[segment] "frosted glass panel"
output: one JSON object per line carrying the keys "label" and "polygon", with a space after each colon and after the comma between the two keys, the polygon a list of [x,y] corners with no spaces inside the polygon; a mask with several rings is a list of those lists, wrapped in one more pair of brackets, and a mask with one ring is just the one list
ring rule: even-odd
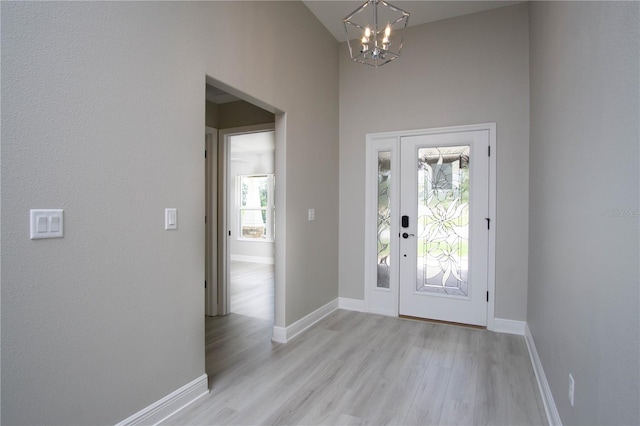
{"label": "frosted glass panel", "polygon": [[417,292],[431,292],[463,296],[468,296],[468,266],[469,202],[469,146],[456,146],[452,147],[426,148],[418,148],[418,177],[417,266],[418,270],[416,288]]}
{"label": "frosted glass panel", "polygon": [[382,151],[378,153],[378,198],[377,243],[377,287],[382,288],[389,288],[390,276],[390,247],[391,219],[390,188],[391,172],[390,168],[391,158],[391,151]]}

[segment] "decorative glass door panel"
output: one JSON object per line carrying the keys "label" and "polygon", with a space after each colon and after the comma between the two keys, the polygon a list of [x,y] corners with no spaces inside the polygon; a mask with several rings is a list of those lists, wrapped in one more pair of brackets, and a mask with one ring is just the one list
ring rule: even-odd
{"label": "decorative glass door panel", "polygon": [[377,198],[378,202],[377,217],[377,282],[376,284],[378,288],[390,288],[391,222],[391,203],[390,199],[391,181],[391,151],[380,151],[378,154],[378,177]]}
{"label": "decorative glass door panel", "polygon": [[366,176],[367,188],[366,192],[365,239],[365,259],[366,264],[365,275],[365,298],[367,311],[384,315],[398,316],[398,279],[399,275],[398,244],[398,224],[395,218],[399,211],[399,194],[398,137],[383,137],[368,137],[366,151]]}
{"label": "decorative glass door panel", "polygon": [[470,146],[418,148],[417,198],[418,204],[416,241],[417,243],[417,270],[416,291],[438,293],[468,297],[468,274],[469,264],[468,259],[469,215],[469,160]]}
{"label": "decorative glass door panel", "polygon": [[403,315],[486,326],[487,308],[486,300],[488,255],[488,232],[485,220],[488,216],[489,162],[488,152],[489,131],[479,130],[405,136],[400,138],[400,213],[391,219],[400,222],[399,241],[399,313]]}

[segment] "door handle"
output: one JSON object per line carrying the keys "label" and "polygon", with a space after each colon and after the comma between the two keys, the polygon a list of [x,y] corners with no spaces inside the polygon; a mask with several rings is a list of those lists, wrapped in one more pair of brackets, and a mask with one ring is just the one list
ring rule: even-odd
{"label": "door handle", "polygon": [[409,238],[410,236],[414,236],[414,234],[409,234],[405,232],[405,233],[402,234],[402,237],[405,239]]}

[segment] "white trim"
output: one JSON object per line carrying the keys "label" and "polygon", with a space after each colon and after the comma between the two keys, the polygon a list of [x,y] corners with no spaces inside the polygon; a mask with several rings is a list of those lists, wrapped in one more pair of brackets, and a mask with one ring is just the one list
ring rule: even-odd
{"label": "white trim", "polygon": [[273,328],[271,341],[278,343],[287,343],[287,331],[285,327],[274,326]]}
{"label": "white trim", "polygon": [[394,131],[378,133],[366,134],[369,136],[379,138],[399,137],[416,136],[427,134],[440,134],[455,133],[469,131],[491,130],[496,127],[496,123],[483,123],[434,128],[409,130],[403,131]]}
{"label": "white trim", "polygon": [[275,262],[274,258],[267,257],[253,256],[244,255],[230,254],[230,261],[239,261],[264,264],[269,264],[273,265]]}
{"label": "white trim", "polygon": [[218,221],[219,230],[221,231],[218,240],[218,315],[229,315],[230,297],[230,245],[228,233],[230,229],[229,224],[230,224],[229,211],[230,213],[228,188],[229,184],[229,162],[228,143],[223,131],[219,131],[218,142],[218,202],[221,207],[219,210]]}
{"label": "white trim", "polygon": [[[491,326],[495,321],[500,319],[495,318],[495,307],[496,291],[495,287],[496,277],[496,240],[497,218],[497,168],[496,123],[489,123],[481,125],[489,131],[489,147],[490,151],[489,162],[489,213],[490,223],[488,247],[487,286],[487,290],[489,294],[489,300],[487,308],[487,327]],[[524,334],[524,330],[520,334]]]}
{"label": "white trim", "polygon": [[339,309],[360,312],[366,312],[364,300],[345,298],[338,298],[338,305]]}
{"label": "white trim", "polygon": [[562,426],[562,422],[560,417],[544,371],[530,330],[528,324],[525,324],[525,338],[534,371],[540,391],[548,422],[550,426]]}
{"label": "white trim", "polygon": [[337,298],[336,298],[302,318],[287,327],[273,326],[272,341],[279,343],[286,343],[300,334],[333,312],[338,309],[339,303]]}
{"label": "white trim", "polygon": [[[259,173],[255,171],[251,173],[235,174],[236,185],[234,216],[236,223],[236,233],[235,240],[239,242],[264,243],[274,243],[275,234],[273,225],[275,209],[275,177],[274,173]],[[256,177],[267,178],[267,206],[262,207],[252,206],[244,206],[238,201],[242,199],[242,182],[243,178],[254,178]],[[242,222],[242,211],[250,211],[264,213],[266,218],[264,232],[264,238],[246,237],[243,235]],[[272,150],[257,151],[266,155],[272,153],[274,161],[274,169],[275,167],[275,130],[273,130],[274,138],[274,147]]]}
{"label": "white trim", "polygon": [[[230,169],[230,160],[229,137],[238,135],[263,132],[276,131],[276,122],[259,124],[219,130],[218,142],[219,150],[219,182],[223,203],[221,222],[222,233],[218,243],[220,256],[219,275],[219,291],[218,314],[225,315],[229,314],[230,300],[230,268],[229,263],[231,259],[230,246],[231,216],[235,214],[234,204],[232,200],[232,194],[229,193],[230,179],[229,173]],[[276,162],[275,167],[276,174],[279,173],[278,152],[278,133],[276,132],[276,148],[274,154]],[[278,215],[285,210],[277,204],[278,197],[276,193],[276,209],[280,209],[276,215],[276,221],[278,221]],[[277,296],[274,300],[274,305],[279,303]],[[278,307],[274,306],[275,311],[279,311]],[[279,185],[279,193],[283,191]],[[284,234],[280,231],[279,235]],[[275,291],[277,294],[277,285]]]}
{"label": "white trim", "polygon": [[176,390],[159,400],[122,421],[116,424],[116,426],[123,426],[149,424],[155,425],[175,414],[200,398],[208,394],[208,379],[205,373],[198,378]]}
{"label": "white trim", "polygon": [[487,329],[494,332],[511,334],[525,336],[525,330],[526,322],[506,319],[497,318],[493,318],[488,322]]}
{"label": "white trim", "polygon": [[274,281],[274,326],[285,326],[286,310],[287,253],[286,251],[287,229],[286,172],[286,153],[287,117],[285,113],[277,113],[275,117],[275,131],[276,145],[275,156],[276,192],[275,197],[276,213],[275,217],[277,234],[275,239],[274,248],[275,254]]}

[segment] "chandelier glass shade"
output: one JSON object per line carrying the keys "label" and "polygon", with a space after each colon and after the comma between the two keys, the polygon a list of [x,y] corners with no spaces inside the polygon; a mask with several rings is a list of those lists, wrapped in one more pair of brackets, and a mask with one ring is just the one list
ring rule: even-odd
{"label": "chandelier glass shade", "polygon": [[383,0],[368,0],[352,13],[343,19],[350,55],[353,60],[374,67],[383,65],[399,57],[402,49],[404,34],[408,23],[409,13]]}

